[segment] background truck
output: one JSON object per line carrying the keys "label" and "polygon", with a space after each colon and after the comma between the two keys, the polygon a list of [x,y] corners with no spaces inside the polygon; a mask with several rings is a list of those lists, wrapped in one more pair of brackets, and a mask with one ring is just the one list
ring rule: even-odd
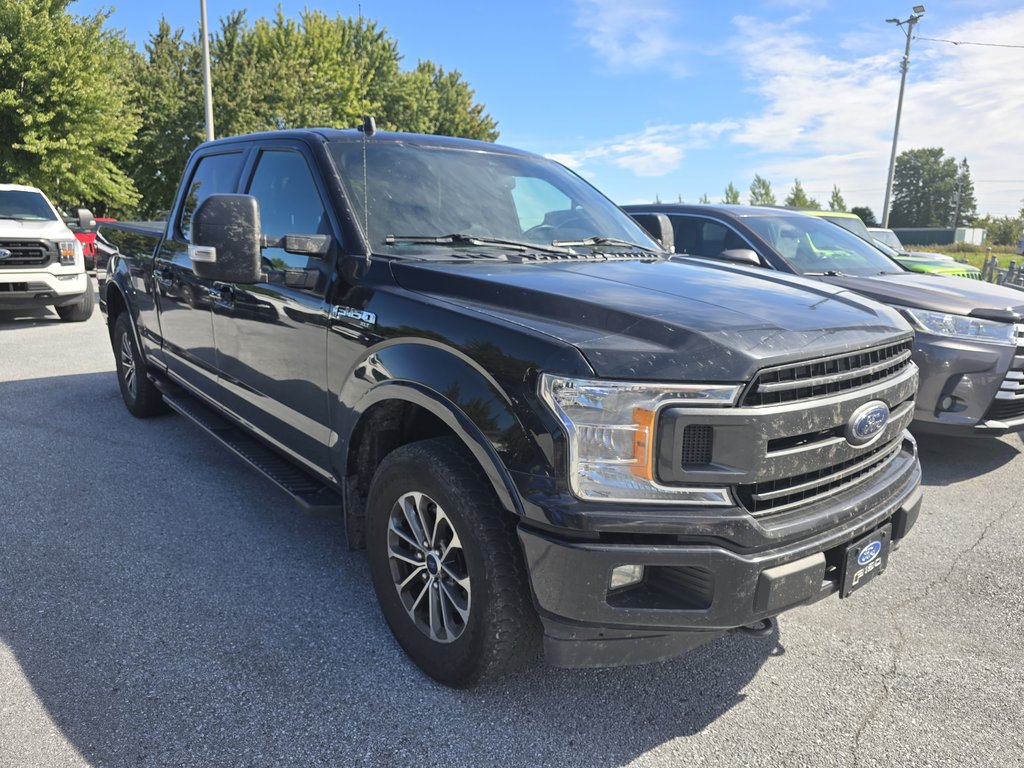
{"label": "background truck", "polygon": [[128,411],[143,418],[170,407],[197,423],[307,507],[342,514],[350,547],[365,550],[381,611],[399,643],[425,672],[450,686],[472,685],[532,659],[542,643],[547,661],[562,666],[620,665],[667,658],[742,627],[765,629],[784,610],[836,593],[845,597],[885,570],[892,547],[906,536],[920,511],[920,468],[909,432],[917,383],[910,327],[896,312],[830,285],[672,257],[616,206],[558,163],[488,143],[372,131],[286,131],[217,140],[194,151],[166,224],[106,225],[100,232],[115,246],[103,294],[119,384]]}
{"label": "background truck", "polygon": [[[39,189],[27,186],[5,184],[0,186],[0,310],[53,306],[62,321],[79,322],[87,320],[94,312],[95,294],[84,263],[82,246],[52,204]],[[82,230],[95,229],[95,221],[87,210],[81,209],[78,224]]]}

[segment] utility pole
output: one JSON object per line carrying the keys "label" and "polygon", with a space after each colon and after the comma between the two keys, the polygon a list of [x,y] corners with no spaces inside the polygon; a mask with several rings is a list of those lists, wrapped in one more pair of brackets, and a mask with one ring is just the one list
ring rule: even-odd
{"label": "utility pole", "polygon": [[200,0],[202,48],[202,58],[204,82],[205,117],[205,125],[206,141],[214,140],[214,124],[212,98],[212,90],[210,66],[209,37],[208,33],[206,0]]}
{"label": "utility pole", "polygon": [[[906,20],[892,19],[886,19],[887,23],[893,23],[900,27],[906,36],[905,52],[901,64],[901,79],[896,117],[883,207],[882,228],[889,228],[890,206],[895,165],[902,106],[907,74],[909,66],[910,50],[913,28],[925,12],[925,6],[917,5],[912,8],[913,12]],[[905,23],[906,29],[902,28]]]}

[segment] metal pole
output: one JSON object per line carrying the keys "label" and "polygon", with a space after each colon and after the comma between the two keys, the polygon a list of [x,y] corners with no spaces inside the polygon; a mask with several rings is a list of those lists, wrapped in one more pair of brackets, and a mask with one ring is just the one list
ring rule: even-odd
{"label": "metal pole", "polygon": [[883,209],[882,228],[889,228],[890,205],[895,166],[899,130],[906,79],[909,66],[910,47],[912,38],[912,29],[919,19],[920,15],[912,15],[903,23],[907,23],[905,53],[901,65],[901,79],[896,117],[885,194]]}
{"label": "metal pole", "polygon": [[205,117],[205,125],[206,141],[214,140],[214,126],[210,64],[209,41],[207,19],[206,0],[200,0],[202,47],[202,58],[204,82]]}

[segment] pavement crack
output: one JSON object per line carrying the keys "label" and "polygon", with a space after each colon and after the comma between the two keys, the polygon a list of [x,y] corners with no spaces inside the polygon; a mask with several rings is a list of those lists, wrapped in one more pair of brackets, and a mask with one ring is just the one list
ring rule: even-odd
{"label": "pavement crack", "polygon": [[882,691],[881,695],[877,697],[873,705],[862,719],[854,735],[852,751],[855,768],[860,768],[861,764],[861,742],[865,733],[870,725],[890,700],[892,695],[892,689],[891,685],[899,671],[899,662],[906,644],[906,638],[901,625],[893,609],[889,609],[888,613],[897,632],[898,638],[892,649],[891,663],[888,669],[882,672],[880,680]]}

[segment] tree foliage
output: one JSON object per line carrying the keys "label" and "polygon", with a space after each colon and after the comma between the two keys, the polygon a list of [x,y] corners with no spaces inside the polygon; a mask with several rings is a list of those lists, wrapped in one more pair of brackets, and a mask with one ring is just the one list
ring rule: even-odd
{"label": "tree foliage", "polygon": [[972,181],[970,175],[970,169],[965,156],[958,166],[956,190],[954,194],[954,218],[951,218],[951,226],[956,227],[972,225],[977,216],[977,205]]}
{"label": "tree foliage", "polygon": [[[903,151],[897,158],[894,175],[892,209],[890,215],[890,227],[951,227],[955,220],[968,221],[975,216],[974,192],[965,158],[962,166],[952,157],[945,157],[943,148],[924,148]],[[956,197],[959,182],[962,215],[956,216]],[[969,203],[965,209],[964,202]]]}
{"label": "tree foliage", "polygon": [[770,182],[759,175],[755,173],[755,177],[750,187],[749,205],[763,205],[768,206],[777,204],[775,196],[772,190]]}
{"label": "tree foliage", "polygon": [[867,227],[879,227],[880,225],[875,216],[871,208],[866,206],[855,206],[850,209],[850,212],[856,214],[864,222]]}
{"label": "tree foliage", "polygon": [[52,199],[70,206],[86,204],[101,212],[131,208],[139,198],[136,188],[122,168],[140,122],[129,100],[130,61],[131,49],[121,33],[104,29],[106,15],[76,16],[67,12],[68,0],[3,0],[0,4],[0,173],[5,181],[25,183],[42,188]]}
{"label": "tree foliage", "polygon": [[821,208],[820,203],[814,198],[808,196],[804,190],[799,179],[794,179],[794,185],[783,203],[788,207],[803,209],[812,209],[817,210]]}
{"label": "tree foliage", "polygon": [[705,193],[704,192],[698,201],[699,204],[710,204],[710,200],[709,196]]}
{"label": "tree foliage", "polygon": [[847,209],[845,201],[837,185],[833,185],[832,193],[831,193],[829,201],[829,211],[846,212]]}
{"label": "tree foliage", "polygon": [[726,204],[737,205],[741,204],[741,200],[739,191],[730,180],[730,182],[725,190],[724,196],[721,203]]}

